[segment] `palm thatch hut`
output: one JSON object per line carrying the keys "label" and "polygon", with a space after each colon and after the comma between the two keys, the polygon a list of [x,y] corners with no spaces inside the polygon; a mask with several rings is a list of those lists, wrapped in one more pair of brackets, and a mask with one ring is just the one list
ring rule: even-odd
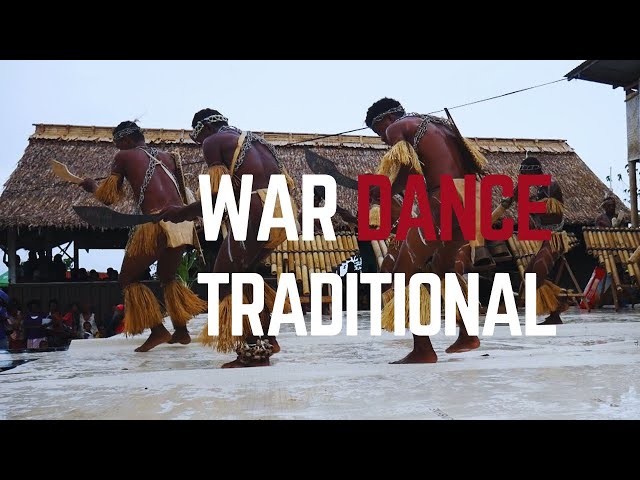
{"label": "palm thatch hut", "polygon": [[[78,250],[83,249],[125,248],[128,232],[123,229],[97,229],[83,222],[72,210],[72,205],[97,205],[96,201],[82,190],[55,177],[49,166],[50,159],[64,162],[76,175],[103,178],[108,175],[116,149],[112,141],[112,127],[38,124],[20,161],[7,182],[0,198],[0,245],[9,255],[11,280],[15,283],[15,253],[17,249],[47,249],[73,242],[75,247],[74,258],[78,266]],[[527,152],[539,158],[545,171],[558,179],[565,193],[566,228],[579,234],[581,226],[592,225],[596,216],[601,213],[600,204],[608,189],[564,140],[477,138],[470,138],[489,159],[489,173],[502,173],[515,178],[520,162]],[[301,185],[302,175],[317,172],[327,168],[335,168],[347,178],[356,179],[359,174],[374,172],[387,147],[376,137],[344,135],[315,140],[320,135],[285,133],[258,132],[274,145],[297,184]],[[161,149],[180,152],[183,160],[187,182],[192,189],[197,190],[198,175],[204,170],[199,147],[189,139],[190,130],[146,129],[145,134],[147,141]],[[338,204],[354,213],[358,212],[355,190],[338,186]],[[358,242],[365,264],[376,265],[370,243]],[[129,200],[113,207],[120,212],[133,212],[133,201]],[[593,260],[585,254],[591,262],[584,266],[584,272],[576,272],[582,279],[591,272]],[[620,209],[626,208],[618,198]]]}

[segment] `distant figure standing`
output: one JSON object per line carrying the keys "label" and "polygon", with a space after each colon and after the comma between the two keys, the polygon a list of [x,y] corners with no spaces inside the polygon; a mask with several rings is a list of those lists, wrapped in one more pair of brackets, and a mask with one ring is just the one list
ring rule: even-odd
{"label": "distant figure standing", "polygon": [[605,212],[601,214],[595,219],[595,226],[599,228],[626,227],[623,221],[623,212],[616,213],[616,202],[615,197],[611,194],[607,194],[604,200],[600,206]]}
{"label": "distant figure standing", "polygon": [[55,282],[64,282],[66,279],[67,267],[65,263],[63,262],[61,254],[56,254],[52,263],[50,267],[50,281]]}

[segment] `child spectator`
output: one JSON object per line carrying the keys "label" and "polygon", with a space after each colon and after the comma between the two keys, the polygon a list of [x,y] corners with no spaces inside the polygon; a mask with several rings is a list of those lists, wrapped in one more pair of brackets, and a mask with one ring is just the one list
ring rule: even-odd
{"label": "child spectator", "polygon": [[85,321],[83,325],[83,338],[85,339],[89,339],[93,338],[92,330],[92,326],[90,322],[89,321]]}

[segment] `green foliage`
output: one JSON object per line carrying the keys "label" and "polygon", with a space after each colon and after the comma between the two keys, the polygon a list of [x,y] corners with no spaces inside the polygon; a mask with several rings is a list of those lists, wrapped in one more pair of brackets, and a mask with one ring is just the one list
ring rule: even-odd
{"label": "green foliage", "polygon": [[190,288],[194,284],[197,279],[197,271],[193,268],[197,266],[198,259],[198,255],[195,249],[184,253],[181,261],[178,267],[177,272],[178,277]]}

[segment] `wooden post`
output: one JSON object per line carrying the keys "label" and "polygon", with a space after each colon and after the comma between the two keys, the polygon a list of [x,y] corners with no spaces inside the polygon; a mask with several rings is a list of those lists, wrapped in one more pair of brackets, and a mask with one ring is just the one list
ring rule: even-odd
{"label": "wooden post", "polygon": [[77,241],[72,242],[74,246],[73,261],[73,268],[75,269],[79,269],[79,250],[78,246]]}
{"label": "wooden post", "polygon": [[51,262],[52,260],[52,249],[51,230],[47,229],[45,233],[45,252],[47,259],[47,261]]}
{"label": "wooden post", "polygon": [[17,283],[17,276],[16,253],[16,228],[9,228],[8,233],[8,239],[9,275],[9,283],[13,284]]}
{"label": "wooden post", "polygon": [[630,198],[631,218],[632,228],[638,228],[638,205],[637,198],[636,165],[636,161],[628,161],[629,169],[629,182]]}

